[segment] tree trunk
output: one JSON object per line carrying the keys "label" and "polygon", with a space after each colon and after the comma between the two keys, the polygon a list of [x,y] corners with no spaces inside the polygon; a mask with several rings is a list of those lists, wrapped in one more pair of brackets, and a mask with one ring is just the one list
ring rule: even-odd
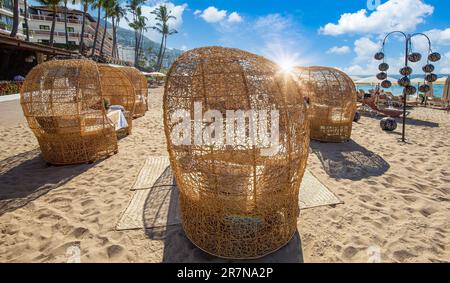
{"label": "tree trunk", "polygon": [[119,26],[120,22],[120,18],[117,18],[116,26],[115,29],[114,34],[115,32],[115,50],[117,58],[119,58],[118,46],[117,41],[117,27]]}
{"label": "tree trunk", "polygon": [[26,41],[29,41],[30,38],[29,34],[28,17],[28,7],[27,0],[24,0],[24,10],[25,8],[24,14],[25,12],[24,17],[25,31],[26,37]]}
{"label": "tree trunk", "polygon": [[138,64],[138,58],[139,42],[139,32],[136,28],[135,33],[135,65],[137,68]]}
{"label": "tree trunk", "polygon": [[156,68],[159,69],[160,61],[161,59],[162,51],[164,43],[164,34],[162,34],[162,37],[160,47],[158,54]]}
{"label": "tree trunk", "polygon": [[163,63],[166,50],[167,40],[168,35],[166,33],[165,37],[164,44],[163,52],[161,58],[161,60],[158,71],[161,71],[159,70],[163,67],[162,66]]}
{"label": "tree trunk", "polygon": [[116,43],[116,33],[115,22],[115,18],[114,16],[111,18],[112,22],[112,34],[113,38],[112,47],[112,52],[111,56],[114,58],[116,58],[116,53],[115,49]]}
{"label": "tree trunk", "polygon": [[104,56],[103,55],[103,51],[104,43],[107,31],[107,23],[108,25],[107,18],[108,20],[108,15],[109,14],[105,13],[105,17],[104,26],[103,34],[101,44],[100,51],[100,55]]}
{"label": "tree trunk", "polygon": [[95,32],[93,45],[92,50],[91,56],[93,56],[95,53],[95,49],[96,47],[98,34],[100,21],[101,9],[101,7],[98,7],[97,21],[96,28]]}
{"label": "tree trunk", "polygon": [[85,0],[83,8],[83,15],[82,22],[81,35],[79,45],[79,51],[82,55],[84,51],[84,40],[85,28],[86,14],[88,10],[88,5],[86,1],[87,0]]}
{"label": "tree trunk", "polygon": [[55,5],[52,7],[53,9],[52,24],[50,34],[50,43],[49,41],[50,46],[53,46],[54,42],[53,43],[54,37],[54,35],[56,20],[57,6]]}
{"label": "tree trunk", "polygon": [[65,7],[64,16],[64,21],[65,33],[65,37],[66,49],[70,48],[69,47],[68,33],[67,28],[67,1],[69,0],[64,0],[64,9]]}
{"label": "tree trunk", "polygon": [[19,0],[13,0],[13,24],[10,35],[12,37],[16,37],[18,31],[19,21]]}

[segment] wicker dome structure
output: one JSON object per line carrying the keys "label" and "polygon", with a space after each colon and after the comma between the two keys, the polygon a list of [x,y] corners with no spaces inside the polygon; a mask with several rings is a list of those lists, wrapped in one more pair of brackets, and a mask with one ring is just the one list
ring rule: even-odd
{"label": "wicker dome structure", "polygon": [[40,146],[43,157],[48,163],[60,165],[73,164],[91,162],[118,151],[117,140],[113,125],[109,122],[104,105],[104,100],[97,65],[91,60],[54,60],[37,65],[28,74],[21,89],[20,100],[24,115]]}
{"label": "wicker dome structure", "polygon": [[103,97],[108,101],[109,105],[118,105],[123,106],[125,110],[124,112],[128,125],[128,127],[123,131],[127,134],[130,134],[132,129],[132,122],[134,114],[136,97],[135,99],[135,90],[133,85],[124,71],[122,69],[124,68],[119,68],[106,64],[97,64],[98,66]]}
{"label": "wicker dome structure", "polygon": [[148,111],[148,87],[146,78],[142,75],[140,71],[133,67],[121,67],[121,70],[126,74],[128,78],[132,83],[134,87],[135,91],[135,95],[136,101],[135,100],[134,118],[141,117],[145,115],[146,111]]}
{"label": "wicker dome structure", "polygon": [[[307,106],[300,90],[292,76],[280,72],[278,66],[265,58],[241,50],[219,47],[206,47],[189,51],[180,56],[171,67],[166,80],[163,109],[165,131],[171,164],[179,190],[182,225],[187,236],[196,246],[209,253],[223,258],[258,258],[274,251],[289,242],[297,228],[297,218],[299,213],[298,196],[308,154],[309,140],[309,126],[307,116]],[[258,112],[258,123],[264,122],[262,112],[271,114],[267,127],[275,135],[274,127],[279,129],[279,138],[275,144],[271,143],[269,152],[268,144],[262,141],[262,130],[251,143],[250,117],[243,128],[230,113],[248,113]],[[196,131],[206,131],[212,120],[197,120],[199,110],[206,115],[214,113],[214,120],[219,129],[214,131],[214,140],[198,138]],[[178,135],[177,130],[180,125],[180,113],[184,114],[184,134]],[[221,137],[220,125],[227,129],[226,142]],[[278,121],[272,119],[278,113]],[[183,138],[181,143],[176,138]]]}
{"label": "wicker dome structure", "polygon": [[327,67],[300,67],[295,69],[295,73],[300,82],[299,84],[308,98],[311,107],[310,116],[310,122],[311,138],[317,140],[327,142],[342,142],[347,141],[351,138],[352,124],[356,109],[356,89],[352,79],[343,72],[333,68]]}

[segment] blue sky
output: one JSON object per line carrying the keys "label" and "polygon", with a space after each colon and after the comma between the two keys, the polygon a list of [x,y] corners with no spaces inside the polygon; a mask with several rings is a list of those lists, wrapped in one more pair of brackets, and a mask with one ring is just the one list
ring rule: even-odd
{"label": "blue sky", "polygon": [[[450,73],[450,20],[447,0],[323,0],[308,1],[304,0],[281,0],[277,1],[267,0],[174,0],[170,1],[148,0],[143,12],[148,16],[152,9],[161,3],[166,3],[177,19],[170,24],[180,32],[170,37],[168,46],[185,50],[203,46],[216,45],[239,48],[265,56],[279,63],[307,66],[312,65],[322,65],[336,67],[354,75],[376,74],[378,62],[372,60],[373,55],[380,47],[382,37],[387,32],[396,29],[412,32],[424,32],[431,37],[434,50],[440,52],[443,58],[437,65],[436,73]],[[396,73],[401,64],[403,44],[394,36],[388,43],[386,51],[391,67]],[[426,53],[426,41],[423,37],[414,41],[414,49]],[[155,41],[159,41],[159,35],[150,30],[147,35]],[[422,61],[413,66],[419,73],[421,66],[426,62]],[[369,3],[380,2],[379,7]],[[122,26],[127,28],[127,23],[123,21]]]}

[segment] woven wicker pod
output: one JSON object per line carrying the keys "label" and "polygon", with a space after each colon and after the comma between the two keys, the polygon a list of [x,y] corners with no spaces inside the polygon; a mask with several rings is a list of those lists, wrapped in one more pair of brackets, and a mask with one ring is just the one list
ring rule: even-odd
{"label": "woven wicker pod", "polygon": [[71,164],[91,162],[117,151],[117,140],[113,125],[109,121],[106,115],[97,65],[93,62],[88,60],[56,60],[40,64],[33,68],[28,74],[21,90],[21,103],[24,114],[30,127],[38,140],[44,159],[51,164]]}
{"label": "woven wicker pod", "polygon": [[98,64],[98,68],[100,76],[100,80],[104,98],[107,99],[110,105],[121,105],[126,109],[124,114],[128,123],[128,127],[124,130],[126,134],[130,134],[132,129],[132,122],[134,113],[135,105],[135,90],[132,83],[122,68],[115,67],[105,64]]}
{"label": "woven wicker pod", "polygon": [[351,78],[344,73],[336,69],[327,67],[305,67],[303,68],[296,68],[295,72],[298,77],[301,86],[305,95],[309,97],[311,107],[310,116],[310,122],[311,138],[316,140],[328,142],[339,142],[348,141],[351,135],[353,118],[356,110],[356,88]]}
{"label": "woven wicker pod", "polygon": [[136,98],[134,114],[135,118],[144,116],[148,108],[148,90],[147,81],[140,71],[135,68],[131,67],[122,67],[121,69],[127,76],[134,86]]}
{"label": "woven wicker pod", "polygon": [[[291,76],[281,73],[275,64],[264,58],[236,49],[230,49],[219,47],[208,47],[189,51],[180,56],[172,66],[167,77],[164,96],[164,124],[171,164],[180,190],[180,202],[183,227],[188,238],[197,246],[207,252],[224,258],[257,258],[277,250],[289,241],[296,230],[297,218],[299,212],[298,201],[299,188],[304,171],[308,153],[309,139],[309,128],[305,103],[297,85]],[[179,121],[175,116],[180,109],[191,115],[187,129],[194,130],[194,107],[198,102],[202,103],[202,112],[217,110],[224,123],[230,125],[233,120],[227,115],[227,111],[239,110],[278,111],[279,115],[279,129],[279,140],[269,157],[264,150],[269,146],[261,141],[259,136],[254,146],[243,140],[235,138],[236,145],[229,142],[224,145],[217,141],[210,143],[195,143],[194,134],[184,143],[175,142],[176,138],[175,131]],[[231,137],[248,132],[248,127],[236,127]],[[203,123],[204,128],[210,123]]]}

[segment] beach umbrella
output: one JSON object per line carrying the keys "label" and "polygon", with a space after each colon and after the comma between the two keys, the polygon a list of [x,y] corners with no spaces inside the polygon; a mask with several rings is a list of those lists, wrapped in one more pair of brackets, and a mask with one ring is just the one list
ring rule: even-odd
{"label": "beach umbrella", "polygon": [[26,79],[24,77],[20,75],[16,75],[15,77],[14,75],[14,81],[23,81]]}
{"label": "beach umbrella", "polygon": [[151,72],[149,73],[144,73],[144,75],[149,76],[161,77],[165,77],[166,75],[164,73],[158,72]]}
{"label": "beach umbrella", "polygon": [[[382,82],[375,76],[370,76],[372,77],[368,77],[355,81],[355,84],[359,84],[374,85],[380,84]],[[391,77],[387,77],[386,80],[388,80],[395,84],[397,80],[396,79]]]}
{"label": "beach umbrella", "polygon": [[424,78],[418,77],[410,80],[411,84],[423,84],[424,82]]}

